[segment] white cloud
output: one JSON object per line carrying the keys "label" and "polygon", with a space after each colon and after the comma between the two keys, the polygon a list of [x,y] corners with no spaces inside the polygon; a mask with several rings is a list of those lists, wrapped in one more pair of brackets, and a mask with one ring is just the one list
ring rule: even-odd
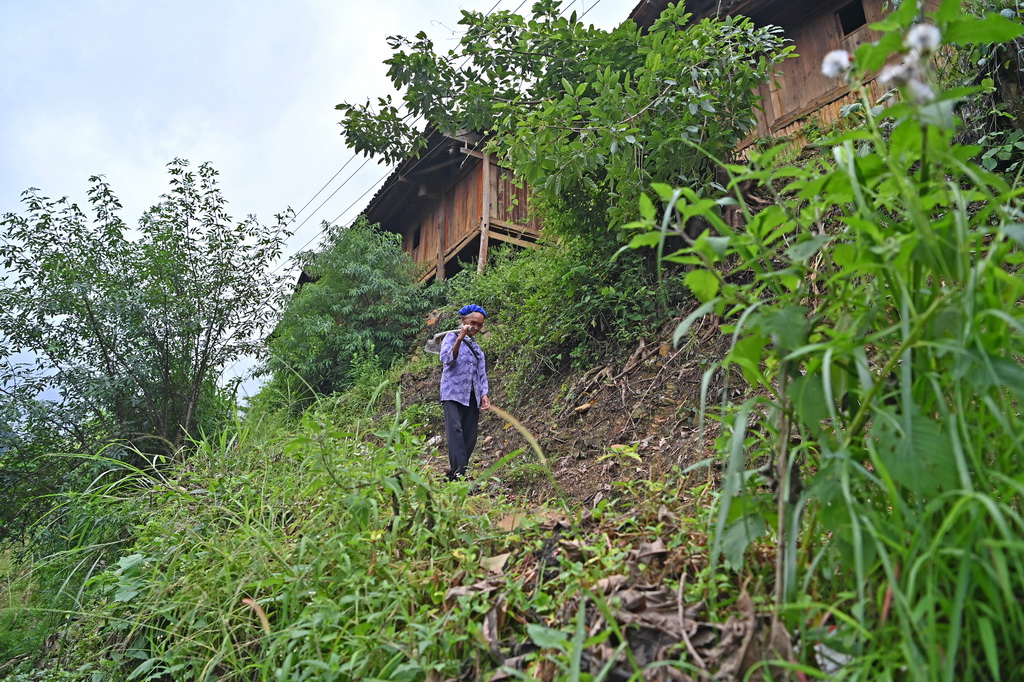
{"label": "white cloud", "polygon": [[[216,168],[231,212],[237,219],[254,212],[265,224],[288,205],[298,210],[353,156],[340,136],[338,102],[373,99],[391,92],[383,62],[390,54],[386,37],[426,31],[441,50],[455,47],[461,8],[489,11],[496,0],[397,0],[389,3],[324,0],[95,0],[89,3],[51,0],[44,2],[6,2],[0,29],[0,150],[0,213],[20,210],[18,196],[31,185],[51,196],[67,195],[83,203],[91,174],[104,174],[125,207],[123,218],[130,224],[167,189],[165,165],[177,156],[197,164],[210,160]],[[352,219],[388,171],[371,161],[299,229],[288,248],[292,253],[318,234],[320,220]],[[603,0],[586,18],[607,28],[626,17],[635,0]],[[317,206],[364,162],[358,157],[307,210]],[[515,9],[519,2],[502,0],[499,9]],[[565,3],[578,11],[594,2]]]}

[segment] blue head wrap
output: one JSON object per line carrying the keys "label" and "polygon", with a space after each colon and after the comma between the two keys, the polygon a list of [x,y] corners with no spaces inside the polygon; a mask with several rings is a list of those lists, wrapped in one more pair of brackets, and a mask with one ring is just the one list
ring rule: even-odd
{"label": "blue head wrap", "polygon": [[463,317],[475,312],[481,313],[486,319],[487,314],[481,306],[474,304],[470,304],[460,309],[459,314]]}

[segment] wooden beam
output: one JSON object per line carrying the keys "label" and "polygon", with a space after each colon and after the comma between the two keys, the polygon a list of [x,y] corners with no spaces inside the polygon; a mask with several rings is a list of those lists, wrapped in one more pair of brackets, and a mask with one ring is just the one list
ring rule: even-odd
{"label": "wooden beam", "polygon": [[538,229],[527,225],[522,225],[494,218],[492,218],[490,222],[492,228],[497,227],[521,235],[526,235],[539,236],[540,232]]}
{"label": "wooden beam", "polygon": [[535,242],[518,238],[495,231],[490,234],[491,238],[502,241],[512,243],[525,248],[537,249],[540,245]]}
{"label": "wooden beam", "polygon": [[479,235],[476,231],[471,230],[464,234],[453,246],[446,249],[444,259],[446,263],[463,248],[467,244],[474,238]]}
{"label": "wooden beam", "polygon": [[489,154],[484,153],[481,174],[481,218],[480,235],[481,239],[477,267],[477,271],[479,275],[485,271],[488,253],[489,240],[490,218],[492,210],[491,203],[490,170],[491,164]]}
{"label": "wooden beam", "polygon": [[420,169],[413,170],[410,174],[415,175],[419,175],[429,173],[463,161],[462,157],[454,157],[439,163]]}
{"label": "wooden beam", "polygon": [[461,147],[460,150],[461,153],[475,158],[482,159],[487,158],[489,155],[486,154],[467,147]]}

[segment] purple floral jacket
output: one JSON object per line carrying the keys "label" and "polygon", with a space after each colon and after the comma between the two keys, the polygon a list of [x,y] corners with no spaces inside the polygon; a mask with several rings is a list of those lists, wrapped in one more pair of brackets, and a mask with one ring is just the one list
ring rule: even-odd
{"label": "purple floral jacket", "polygon": [[490,395],[484,353],[477,343],[469,337],[464,337],[457,358],[453,359],[452,350],[458,335],[452,331],[444,339],[441,346],[440,359],[442,366],[442,375],[440,385],[440,400],[454,400],[463,405],[469,406],[470,396],[472,389],[478,407],[483,396]]}

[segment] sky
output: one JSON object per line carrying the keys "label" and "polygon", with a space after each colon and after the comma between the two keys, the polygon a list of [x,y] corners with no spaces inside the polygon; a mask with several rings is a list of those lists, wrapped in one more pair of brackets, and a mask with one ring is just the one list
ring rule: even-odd
{"label": "sky", "polygon": [[[383,62],[390,54],[386,37],[425,31],[443,51],[458,44],[460,10],[529,10],[529,0],[350,0],[0,0],[0,214],[21,211],[20,194],[32,186],[51,198],[66,196],[84,205],[90,176],[103,174],[124,206],[122,217],[129,226],[168,189],[166,165],[175,158],[188,159],[194,167],[209,161],[220,172],[219,183],[235,220],[254,213],[266,225],[289,206],[298,212],[285,252],[286,258],[318,244],[322,220],[349,224],[365,206],[390,169],[348,151],[340,132],[338,102],[366,102],[392,93]],[[562,7],[607,30],[625,19],[637,0],[564,0]]]}

